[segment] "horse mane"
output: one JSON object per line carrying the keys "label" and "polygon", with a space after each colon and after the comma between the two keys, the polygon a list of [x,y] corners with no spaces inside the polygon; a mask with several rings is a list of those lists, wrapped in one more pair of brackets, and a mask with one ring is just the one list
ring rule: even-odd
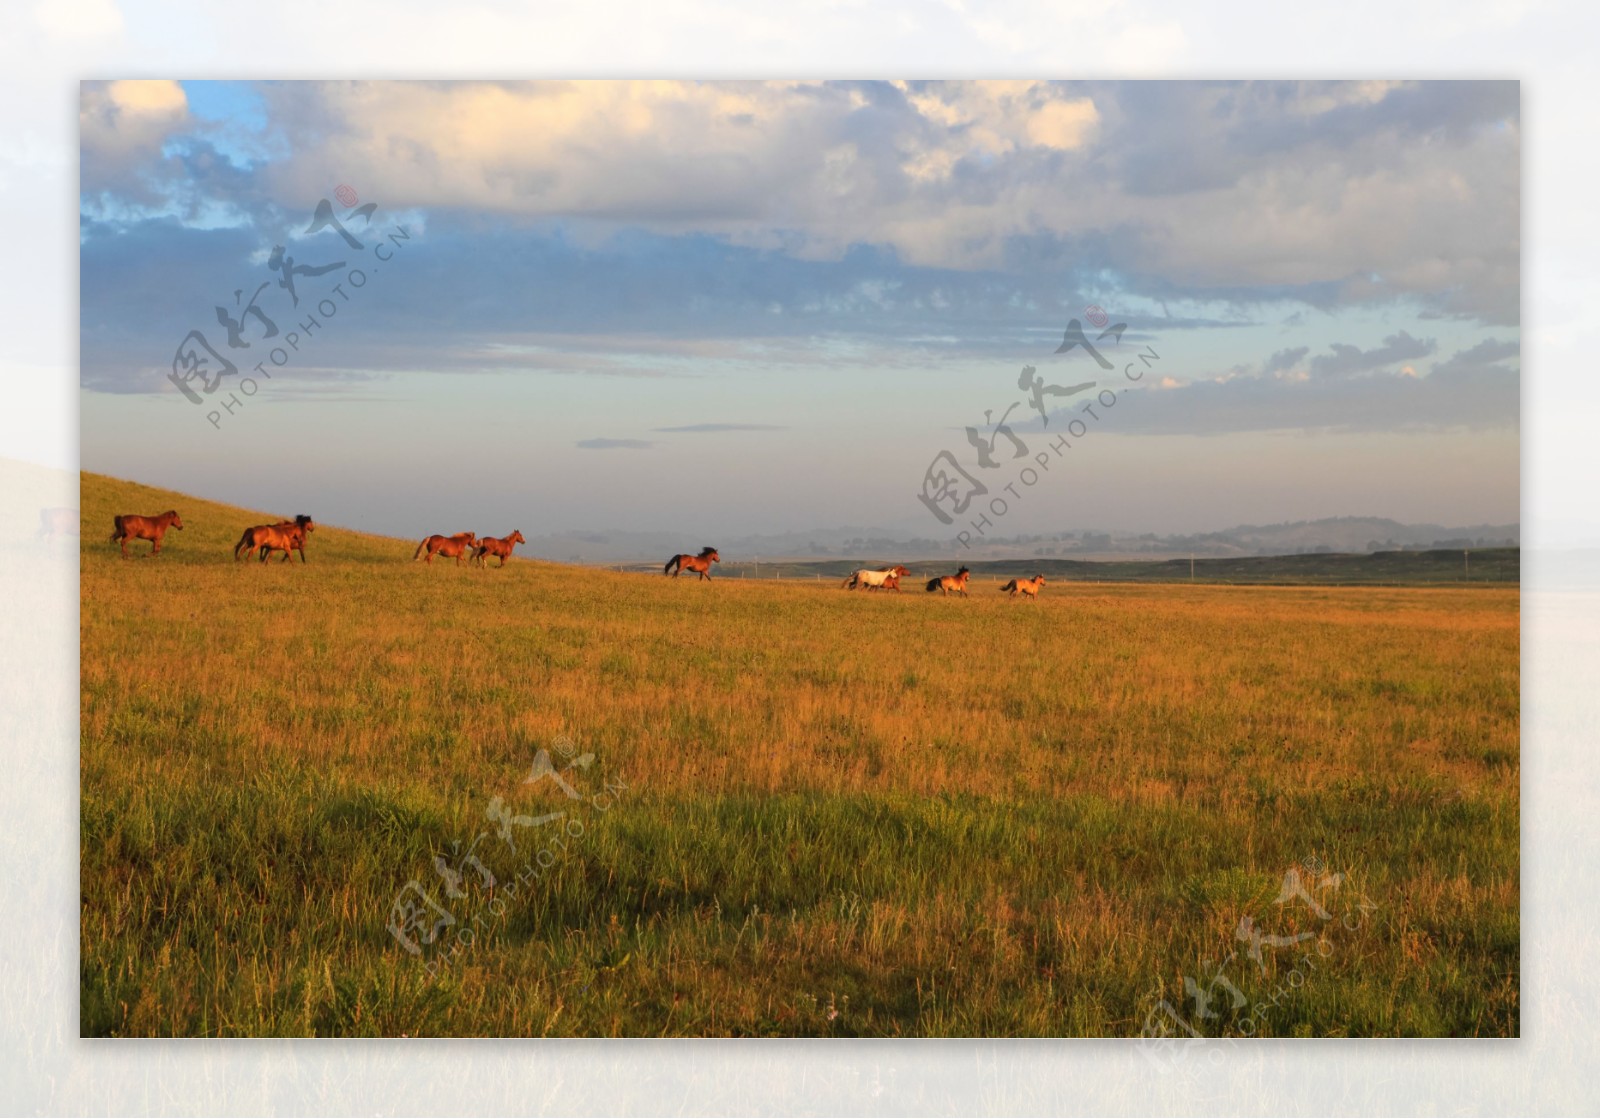
{"label": "horse mane", "polygon": [[701,551],[700,555],[705,555],[719,550],[717,548],[710,546],[704,546]]}

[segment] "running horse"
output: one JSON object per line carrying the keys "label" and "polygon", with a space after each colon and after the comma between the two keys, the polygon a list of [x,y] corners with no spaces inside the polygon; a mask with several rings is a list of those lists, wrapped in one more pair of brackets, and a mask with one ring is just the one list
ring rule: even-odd
{"label": "running horse", "polygon": [[310,515],[300,514],[292,521],[285,520],[275,524],[254,526],[245,530],[234,550],[234,557],[237,563],[244,555],[259,553],[260,562],[266,562],[272,552],[284,551],[283,561],[287,562],[291,557],[291,551],[298,551],[303,564],[308,561],[304,551],[306,537],[316,528]]}
{"label": "running horse", "polygon": [[702,548],[698,556],[679,554],[671,558],[664,567],[664,574],[676,577],[685,571],[696,572],[701,580],[710,581],[709,568],[712,563],[720,563],[720,556],[715,548],[708,546]]}
{"label": "running horse", "polygon": [[435,553],[447,558],[454,558],[458,567],[464,554],[468,552],[477,545],[477,538],[473,532],[464,532],[450,536],[432,535],[424,539],[419,545],[412,559],[424,559],[429,566]]}
{"label": "running horse", "polygon": [[1040,589],[1047,582],[1041,573],[1030,579],[1013,579],[1001,588],[1002,593],[1008,593],[1011,598],[1025,597],[1037,601]]}
{"label": "running horse", "polygon": [[877,589],[885,589],[900,590],[899,580],[902,576],[909,575],[911,571],[903,566],[895,566],[882,569],[862,569],[854,572],[843,581],[843,589],[855,589],[859,586],[863,586],[870,590]]}
{"label": "running horse", "polygon": [[939,577],[929,580],[926,585],[927,592],[940,592],[945,595],[955,593],[967,597],[966,586],[971,572],[966,566],[962,566],[955,575]]}
{"label": "running horse", "polygon": [[167,530],[173,526],[181,531],[184,527],[177,511],[170,510],[156,517],[147,517],[135,515],[118,515],[114,517],[114,530],[110,538],[111,543],[120,543],[122,557],[127,558],[126,546],[129,539],[152,541],[152,556],[160,553],[162,540]]}
{"label": "running horse", "polygon": [[499,556],[501,568],[505,566],[516,544],[526,542],[519,529],[505,538],[481,538],[477,543],[472,558],[474,563],[480,566],[486,566],[486,556]]}

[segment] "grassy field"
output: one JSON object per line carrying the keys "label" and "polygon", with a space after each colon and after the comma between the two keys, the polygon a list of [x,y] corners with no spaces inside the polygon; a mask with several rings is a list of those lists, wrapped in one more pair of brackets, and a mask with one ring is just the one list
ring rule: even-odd
{"label": "grassy field", "polygon": [[[255,514],[87,474],[82,481],[81,1028],[84,1035],[1136,1035],[1168,1005],[1200,1032],[1221,1035],[1512,1035],[1519,1027],[1519,600],[1516,586],[1410,589],[1077,584],[1046,588],[1042,602],[843,592],[827,582],[669,579],[518,561],[501,571],[411,563],[411,543],[321,528],[304,564],[233,564],[229,550]],[[181,511],[160,557],[121,561],[107,539],[113,513]],[[543,749],[573,794],[534,769]],[[397,898],[430,915],[419,931]]]}

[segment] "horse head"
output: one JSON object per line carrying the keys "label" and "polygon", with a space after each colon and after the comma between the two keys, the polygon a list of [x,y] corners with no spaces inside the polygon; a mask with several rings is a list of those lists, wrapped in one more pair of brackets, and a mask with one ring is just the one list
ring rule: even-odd
{"label": "horse head", "polygon": [[515,530],[507,539],[507,543],[526,543],[525,539],[519,530]]}
{"label": "horse head", "polygon": [[716,548],[708,546],[702,548],[700,558],[706,559],[712,562],[720,563],[720,557]]}

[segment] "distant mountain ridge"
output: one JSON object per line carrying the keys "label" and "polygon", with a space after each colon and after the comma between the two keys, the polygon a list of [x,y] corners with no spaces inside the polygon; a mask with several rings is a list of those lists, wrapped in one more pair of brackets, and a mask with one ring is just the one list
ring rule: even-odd
{"label": "distant mountain ridge", "polygon": [[1455,548],[1520,546],[1520,524],[1453,526],[1404,523],[1386,518],[1351,516],[1263,525],[1242,525],[1211,533],[1162,535],[1084,529],[972,540],[968,549],[949,539],[933,539],[880,528],[847,527],[772,534],[750,534],[702,540],[678,534],[634,531],[586,531],[530,536],[527,553],[555,561],[600,564],[643,562],[659,556],[662,561],[686,546],[714,545],[729,559],[818,560],[833,558],[932,557],[955,554],[983,559],[1038,557],[1233,557],[1319,553],[1364,553]]}

